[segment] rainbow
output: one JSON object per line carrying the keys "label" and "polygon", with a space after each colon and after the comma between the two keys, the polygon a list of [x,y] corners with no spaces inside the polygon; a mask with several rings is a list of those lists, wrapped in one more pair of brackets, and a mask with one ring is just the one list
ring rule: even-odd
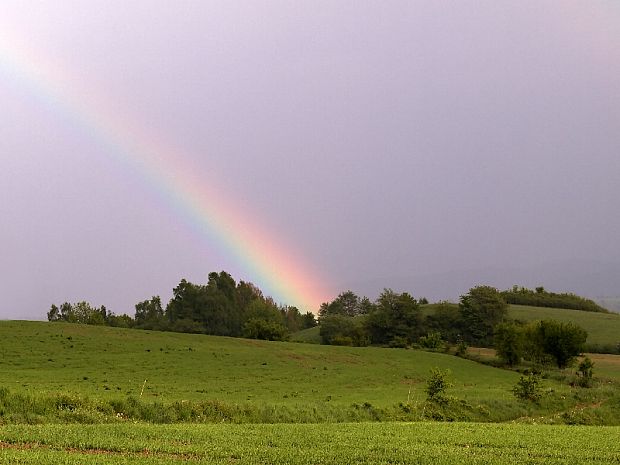
{"label": "rainbow", "polygon": [[0,31],[0,74],[21,88],[26,87],[29,93],[74,123],[105,148],[105,153],[114,158],[126,169],[133,171],[179,215],[205,239],[213,244],[240,267],[250,280],[281,304],[294,305],[304,311],[317,311],[320,304],[330,296],[327,288],[307,260],[302,259],[291,247],[283,246],[286,242],[282,238],[267,230],[248,208],[232,201],[233,197],[212,179],[206,179],[205,174],[190,163],[190,157],[170,145],[111,104],[109,99],[87,87],[66,69],[46,59],[44,55],[26,46],[4,27]]}

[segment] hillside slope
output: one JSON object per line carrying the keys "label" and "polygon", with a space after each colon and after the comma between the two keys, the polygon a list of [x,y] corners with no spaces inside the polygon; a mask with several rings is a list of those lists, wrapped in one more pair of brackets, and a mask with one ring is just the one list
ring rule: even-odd
{"label": "hillside slope", "polygon": [[34,393],[73,392],[96,398],[139,396],[144,385],[143,398],[163,401],[219,399],[228,402],[264,402],[280,404],[317,403],[329,402],[348,405],[367,402],[378,406],[425,399],[424,387],[431,368],[436,366],[450,370],[459,397],[475,401],[482,399],[512,400],[511,388],[518,379],[518,374],[442,354],[400,349],[354,348],[251,340],[209,336],[144,331],[57,323],[0,321],[0,351],[3,355],[0,372],[0,385]]}

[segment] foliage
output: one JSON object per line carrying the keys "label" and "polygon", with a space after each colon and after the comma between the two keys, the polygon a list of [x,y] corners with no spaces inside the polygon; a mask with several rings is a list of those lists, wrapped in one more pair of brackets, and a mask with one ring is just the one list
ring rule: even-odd
{"label": "foliage", "polygon": [[525,354],[530,359],[538,362],[543,363],[550,359],[560,368],[565,368],[582,352],[587,336],[587,332],[582,328],[570,322],[566,323],[553,320],[544,320],[536,322],[530,323],[526,329],[526,334],[525,338],[526,344]]}
{"label": "foliage", "polygon": [[338,297],[332,301],[324,303],[320,306],[319,313],[319,319],[328,316],[339,315],[353,317],[360,315],[364,315],[370,312],[372,305],[368,298],[365,297],[361,298],[351,291],[349,290],[338,295]]}
{"label": "foliage", "polygon": [[261,291],[253,284],[242,281],[238,283],[226,272],[209,273],[207,284],[195,284],[183,279],[173,290],[173,296],[164,310],[159,296],[137,303],[135,307],[135,319],[125,315],[118,316],[106,310],[104,306],[96,308],[85,302],[74,304],[65,303],[58,307],[53,304],[47,315],[49,321],[63,321],[73,323],[180,332],[244,337],[275,339],[285,339],[291,332],[316,326],[316,318],[310,311],[303,314],[295,306],[278,306],[270,297],[264,297]]}
{"label": "foliage", "polygon": [[451,374],[449,370],[443,371],[437,367],[433,367],[430,372],[430,376],[427,381],[425,390],[427,394],[427,400],[433,402],[441,403],[445,402],[447,398],[445,392],[448,388],[454,386],[448,379]]}
{"label": "foliage", "polygon": [[140,302],[135,305],[135,327],[143,329],[164,329],[164,311],[162,307],[160,296],[153,296],[151,299]]}
{"label": "foliage", "polygon": [[98,307],[94,307],[89,303],[85,301],[81,301],[74,304],[65,301],[59,308],[54,303],[47,314],[48,321],[60,321],[72,323],[76,323],[94,325],[113,325],[115,322],[118,327],[122,321],[126,321],[127,315],[122,315],[119,317],[108,311],[105,306]]}
{"label": "foliage", "polygon": [[388,345],[394,341],[400,341],[404,340],[407,345],[416,340],[422,333],[420,308],[417,302],[410,294],[406,293],[399,294],[390,289],[385,289],[379,297],[374,307],[367,317],[366,326],[372,343]]}
{"label": "foliage", "polygon": [[519,399],[538,403],[542,396],[542,383],[540,374],[533,372],[529,372],[528,374],[522,375],[517,383],[513,388],[513,394]]}
{"label": "foliage", "polygon": [[445,341],[442,339],[441,334],[437,331],[431,331],[425,336],[419,338],[418,342],[422,348],[433,350],[438,350],[442,349],[445,345]]}
{"label": "foliage", "polygon": [[440,333],[443,339],[456,344],[458,339],[462,339],[462,335],[464,330],[464,323],[458,305],[445,301],[424,307],[431,312],[425,316],[424,324],[428,331]]}
{"label": "foliage", "polygon": [[580,363],[578,367],[577,374],[577,384],[581,387],[591,387],[593,379],[593,372],[594,364],[589,357],[585,357]]}
{"label": "foliage", "polygon": [[247,338],[275,341],[281,341],[287,338],[288,333],[285,327],[281,324],[274,321],[269,321],[259,318],[251,318],[244,324],[243,331],[243,336]]}
{"label": "foliage", "polygon": [[468,346],[464,339],[459,335],[457,338],[456,345],[456,350],[455,355],[461,357],[465,356],[467,352]]}
{"label": "foliage", "polygon": [[471,289],[468,294],[461,296],[459,307],[464,326],[464,333],[469,342],[485,345],[490,344],[493,336],[493,328],[503,320],[507,314],[508,306],[497,289],[489,286],[478,286]]}
{"label": "foliage", "polygon": [[523,332],[521,327],[514,323],[508,323],[504,322],[495,327],[494,340],[494,346],[498,357],[505,363],[510,366],[518,364],[523,356],[523,348],[524,344],[523,337]]}
{"label": "foliage", "polygon": [[363,316],[353,317],[346,316],[339,314],[321,316],[319,328],[320,328],[321,343],[326,344],[356,346],[366,346],[370,343],[365,327],[365,319]]}
{"label": "foliage", "polygon": [[606,313],[609,311],[602,307],[592,300],[578,296],[572,293],[556,293],[547,291],[541,286],[533,290],[515,285],[512,289],[500,292],[506,303],[539,307],[546,307],[568,309],[578,310],[592,312],[601,312]]}

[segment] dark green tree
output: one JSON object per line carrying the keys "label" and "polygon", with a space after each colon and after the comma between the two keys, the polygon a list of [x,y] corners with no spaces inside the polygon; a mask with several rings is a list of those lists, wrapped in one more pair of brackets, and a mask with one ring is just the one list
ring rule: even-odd
{"label": "dark green tree", "polygon": [[462,336],[464,329],[463,320],[457,304],[444,301],[432,305],[433,312],[426,316],[424,323],[428,331],[436,331],[440,333],[443,339],[456,344],[458,340],[462,340]]}
{"label": "dark green tree", "polygon": [[369,344],[369,337],[364,324],[364,317],[352,317],[339,314],[333,314],[322,317],[320,320],[319,330],[322,344],[357,346],[365,346]]}
{"label": "dark green tree", "polygon": [[548,357],[561,369],[566,368],[582,351],[587,338],[587,333],[584,329],[573,323],[567,321],[566,323],[553,320],[542,320],[531,324],[528,328],[527,332],[526,343],[529,347],[528,354],[537,361],[543,361]]}
{"label": "dark green tree", "polygon": [[419,306],[416,300],[410,294],[406,293],[399,294],[390,289],[385,289],[379,297],[373,309],[368,316],[366,322],[370,338],[373,344],[393,344],[402,345],[402,341],[409,345],[418,338],[422,333],[421,318]]}
{"label": "dark green tree", "polygon": [[518,364],[523,356],[523,332],[521,327],[514,323],[503,322],[495,327],[494,340],[494,346],[498,357],[505,363],[510,366]]}
{"label": "dark green tree", "polygon": [[135,324],[138,328],[147,329],[163,329],[164,323],[164,312],[162,306],[160,296],[154,296],[149,300],[142,301],[135,305]]}
{"label": "dark green tree", "polygon": [[478,286],[471,289],[468,294],[461,296],[459,307],[464,326],[465,335],[469,343],[487,345],[492,342],[493,328],[498,324],[504,320],[508,309],[508,305],[504,300],[498,290],[490,286]]}
{"label": "dark green tree", "polygon": [[360,299],[354,292],[349,290],[338,295],[338,297],[331,302],[325,303],[322,304],[319,310],[319,317],[330,315],[334,315],[355,316],[367,313],[370,308],[369,302],[367,298]]}
{"label": "dark green tree", "polygon": [[49,312],[47,313],[47,317],[48,321],[59,321],[61,318],[60,312],[58,307],[54,304],[52,304]]}

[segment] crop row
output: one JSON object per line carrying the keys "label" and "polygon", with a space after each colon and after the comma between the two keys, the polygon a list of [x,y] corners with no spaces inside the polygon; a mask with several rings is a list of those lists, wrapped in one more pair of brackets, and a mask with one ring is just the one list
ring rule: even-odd
{"label": "crop row", "polygon": [[620,427],[578,427],[512,424],[438,423],[348,423],[312,425],[287,424],[269,425],[151,425],[141,424],[4,426],[0,432],[0,462],[27,464],[119,464],[123,463],[152,464],[198,463],[203,464],[344,464],[454,464],[458,463],[485,464],[523,463],[536,464],[620,464]]}

